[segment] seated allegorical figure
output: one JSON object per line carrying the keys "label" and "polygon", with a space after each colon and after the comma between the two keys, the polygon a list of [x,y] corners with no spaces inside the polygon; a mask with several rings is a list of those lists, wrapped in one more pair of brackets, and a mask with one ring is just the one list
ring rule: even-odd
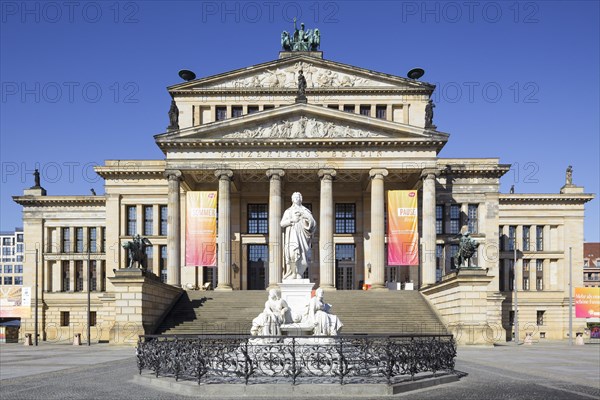
{"label": "seated allegorical figure", "polygon": [[331,313],[331,305],[324,302],[323,299],[324,295],[323,290],[319,288],[316,290],[315,297],[312,297],[308,305],[307,315],[305,315],[305,322],[312,324],[314,326],[313,335],[318,336],[335,336],[339,333],[343,326],[343,325],[337,316]]}
{"label": "seated allegorical figure", "polygon": [[282,300],[280,291],[276,289],[270,289],[268,299],[265,303],[265,307],[262,313],[252,320],[251,334],[255,336],[281,336],[281,324],[291,323],[291,315],[290,310],[285,300]]}

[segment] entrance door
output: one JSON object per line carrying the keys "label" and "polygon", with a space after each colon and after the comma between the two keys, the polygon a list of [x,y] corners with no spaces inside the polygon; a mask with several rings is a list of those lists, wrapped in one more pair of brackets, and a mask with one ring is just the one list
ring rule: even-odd
{"label": "entrance door", "polygon": [[266,270],[266,265],[268,261],[268,245],[248,245],[248,290],[265,290],[266,286],[266,278],[265,274]]}
{"label": "entrance door", "polygon": [[216,288],[218,283],[217,277],[218,277],[217,271],[217,267],[203,267],[202,269],[203,279],[204,285],[205,285],[210,282],[211,284],[212,289]]}
{"label": "entrance door", "polygon": [[335,246],[336,266],[336,290],[352,290],[354,285],[355,252],[355,245],[351,244],[339,244]]}

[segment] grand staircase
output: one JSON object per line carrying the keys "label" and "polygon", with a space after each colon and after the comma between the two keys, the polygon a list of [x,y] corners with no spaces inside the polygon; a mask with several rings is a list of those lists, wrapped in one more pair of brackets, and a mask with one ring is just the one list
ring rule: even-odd
{"label": "grand staircase", "polygon": [[[418,291],[336,291],[325,293],[324,301],[332,305],[332,312],[338,316],[344,325],[342,334],[443,334],[448,332],[434,310]],[[186,291],[156,331],[157,334],[249,334],[252,321],[263,309],[267,296],[267,291],[240,291],[226,292],[204,291]]]}

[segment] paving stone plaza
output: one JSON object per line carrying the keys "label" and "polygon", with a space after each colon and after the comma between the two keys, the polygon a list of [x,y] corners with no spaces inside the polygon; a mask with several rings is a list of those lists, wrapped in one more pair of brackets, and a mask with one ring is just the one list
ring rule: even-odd
{"label": "paving stone plaza", "polygon": [[[600,395],[600,345],[569,346],[566,342],[544,342],[528,346],[511,343],[491,348],[469,347],[459,347],[456,365],[456,371],[463,375],[458,382],[393,396],[392,398],[446,399],[577,399],[598,399]],[[92,399],[164,399],[189,398],[174,391],[160,390],[132,383],[136,372],[135,350],[131,347],[102,345],[82,346],[78,347],[44,343],[37,347],[26,347],[15,344],[5,344],[0,346],[0,399]],[[323,393],[320,399],[336,398]],[[282,384],[282,394],[289,390]],[[202,389],[198,387],[198,397],[202,396]],[[363,398],[377,399],[368,395]]]}

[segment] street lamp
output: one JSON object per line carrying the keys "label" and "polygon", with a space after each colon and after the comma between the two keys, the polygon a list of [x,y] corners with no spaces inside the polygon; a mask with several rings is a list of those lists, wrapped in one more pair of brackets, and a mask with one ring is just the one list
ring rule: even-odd
{"label": "street lamp", "polygon": [[515,337],[515,341],[518,346],[519,343],[519,336],[518,313],[518,307],[517,284],[517,254],[516,243],[513,247],[513,281],[514,303],[514,317]]}

